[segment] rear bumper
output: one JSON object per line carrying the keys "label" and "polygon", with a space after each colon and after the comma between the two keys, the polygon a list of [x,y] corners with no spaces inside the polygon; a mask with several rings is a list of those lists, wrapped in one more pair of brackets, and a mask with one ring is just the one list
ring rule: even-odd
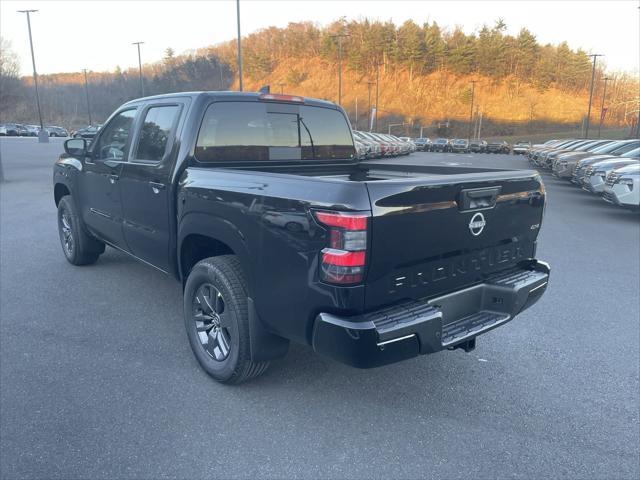
{"label": "rear bumper", "polygon": [[426,354],[470,344],[477,336],[512,320],[516,315],[532,305],[542,296],[548,284],[550,269],[546,263],[533,260],[527,267],[513,269],[488,277],[484,283],[423,302],[410,301],[354,317],[341,317],[326,313],[317,314],[314,326],[312,344],[315,351],[341,362],[359,368],[370,368],[393,363],[422,354]]}

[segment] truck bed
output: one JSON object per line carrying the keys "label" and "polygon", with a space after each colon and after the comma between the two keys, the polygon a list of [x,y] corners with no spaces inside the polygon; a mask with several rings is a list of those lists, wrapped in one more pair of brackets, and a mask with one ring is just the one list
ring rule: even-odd
{"label": "truck bed", "polygon": [[[292,249],[290,262],[300,262],[316,240],[310,213],[312,209],[370,211],[369,242],[363,308],[368,310],[406,299],[421,300],[481,282],[487,276],[512,267],[535,256],[535,244],[544,206],[544,191],[539,175],[533,170],[508,170],[451,166],[385,164],[364,162],[359,164],[309,165],[265,165],[236,168],[216,168],[216,174],[210,176],[211,168],[189,168],[190,177],[207,189],[228,189],[235,201],[250,205],[250,211],[260,212],[272,222],[275,214],[289,218],[305,218],[297,234],[286,233],[262,222],[262,230],[278,231],[278,238],[285,239]],[[255,235],[264,243],[254,248],[258,253],[282,248],[266,234]],[[290,283],[278,293],[284,296],[296,291],[304,298],[306,291],[298,284]],[[305,261],[310,269],[314,258],[312,254]],[[274,263],[267,269],[278,269]]]}

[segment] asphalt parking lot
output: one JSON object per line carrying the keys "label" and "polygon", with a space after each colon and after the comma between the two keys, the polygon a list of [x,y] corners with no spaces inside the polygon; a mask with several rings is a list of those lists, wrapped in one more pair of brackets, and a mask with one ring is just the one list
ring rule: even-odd
{"label": "asphalt parking lot", "polygon": [[[243,386],[229,387],[214,382],[200,369],[189,348],[182,321],[180,284],[110,248],[94,266],[78,268],[66,263],[59,244],[51,181],[51,164],[62,149],[62,138],[43,145],[30,138],[1,138],[0,147],[7,183],[0,186],[0,473],[2,478],[418,478],[638,478],[640,474],[639,376],[640,354],[640,216],[615,207],[545,173],[548,201],[537,256],[553,266],[550,286],[543,300],[508,325],[480,337],[475,352],[444,352],[373,370],[355,370],[315,355],[308,347],[292,345],[287,358],[274,363],[264,376]],[[529,169],[526,159],[508,155],[418,154],[394,162],[441,162]]]}

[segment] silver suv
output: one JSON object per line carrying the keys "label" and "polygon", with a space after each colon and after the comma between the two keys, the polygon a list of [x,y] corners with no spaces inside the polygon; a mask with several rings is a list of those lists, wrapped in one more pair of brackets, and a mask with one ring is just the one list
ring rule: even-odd
{"label": "silver suv", "polygon": [[627,208],[634,210],[640,210],[640,163],[614,170],[607,176],[603,194],[603,199],[608,202]]}

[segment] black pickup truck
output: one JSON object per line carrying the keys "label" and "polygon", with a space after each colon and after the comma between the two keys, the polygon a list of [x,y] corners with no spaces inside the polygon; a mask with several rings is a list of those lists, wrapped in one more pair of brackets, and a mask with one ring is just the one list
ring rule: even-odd
{"label": "black pickup truck", "polygon": [[548,286],[549,266],[535,259],[536,242],[543,215],[546,191],[537,172],[442,166],[411,166],[357,161],[351,129],[344,111],[333,103],[295,96],[236,92],[204,92],[156,96],[127,102],[110,117],[93,141],[74,139],[65,141],[65,151],[55,163],[53,178],[60,238],[65,257],[74,265],[93,264],[108,244],[182,281],[184,292],[184,319],[189,340],[198,361],[209,374],[221,382],[236,383],[263,373],[271,360],[284,356],[291,340],[311,345],[316,352],[359,368],[374,367],[445,349],[474,349],[476,336],[507,322],[538,300]]}

